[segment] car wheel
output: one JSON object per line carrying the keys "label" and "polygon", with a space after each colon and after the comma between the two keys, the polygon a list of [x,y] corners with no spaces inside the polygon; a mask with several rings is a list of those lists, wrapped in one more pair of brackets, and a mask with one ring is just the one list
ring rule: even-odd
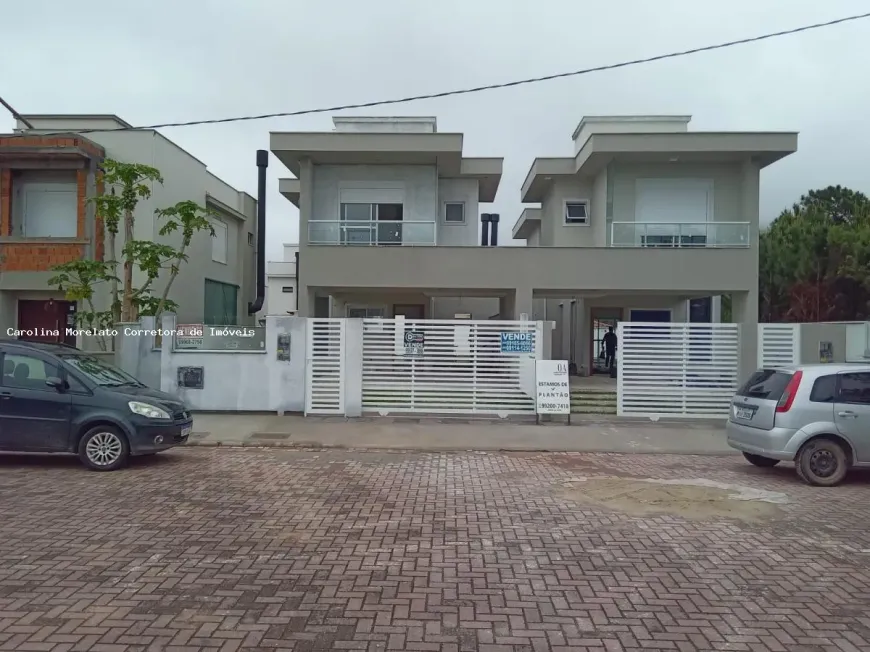
{"label": "car wheel", "polygon": [[846,476],[849,464],[847,456],[842,446],[833,440],[827,439],[816,439],[805,444],[801,449],[796,460],[796,469],[799,477],[807,483],[816,486],[830,487],[839,484]]}
{"label": "car wheel", "polygon": [[82,462],[89,468],[96,471],[114,471],[125,465],[129,456],[129,446],[125,436],[116,428],[109,426],[98,426],[88,431],[82,438],[79,445],[79,456]]}
{"label": "car wheel", "polygon": [[762,456],[744,452],[743,455],[746,460],[755,466],[768,468],[776,466],[780,460],[778,460]]}

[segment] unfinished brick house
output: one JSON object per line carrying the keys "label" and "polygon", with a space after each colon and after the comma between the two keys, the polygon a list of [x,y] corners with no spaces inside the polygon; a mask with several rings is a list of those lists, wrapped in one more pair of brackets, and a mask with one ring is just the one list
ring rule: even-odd
{"label": "unfinished brick house", "polygon": [[[87,200],[98,192],[98,168],[105,155],[104,148],[83,136],[74,134],[26,135],[0,135],[0,336],[6,336],[9,328],[40,331],[61,330],[75,322],[76,303],[64,301],[62,294],[52,290],[48,284],[54,266],[73,260],[89,257],[103,258],[105,240],[102,226],[95,217],[94,205]],[[74,345],[76,337],[60,337],[61,341]],[[55,337],[45,336],[33,338],[54,341]]]}

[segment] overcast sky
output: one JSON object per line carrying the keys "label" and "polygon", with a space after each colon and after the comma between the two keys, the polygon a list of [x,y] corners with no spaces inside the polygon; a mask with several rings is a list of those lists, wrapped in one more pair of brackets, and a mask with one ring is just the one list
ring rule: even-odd
{"label": "overcast sky", "polygon": [[[95,1],[31,0],[4,3],[1,20],[6,27],[0,46],[0,93],[22,113],[114,113],[136,125],[296,110],[420,94],[579,69],[775,31],[868,11],[869,0],[730,0],[724,3],[693,0],[615,0],[599,3],[570,0],[437,0],[372,0],[362,3],[351,0],[151,0],[147,3]],[[693,114],[692,129],[799,130],[799,152],[766,170],[762,177],[762,221],[768,221],[808,189],[837,183],[868,192],[867,157],[870,145],[866,116],[870,90],[860,74],[870,57],[870,18],[851,24],[663,62],[544,83],[367,111],[367,115],[436,115],[440,131],[465,133],[466,156],[504,156],[505,171],[494,209],[510,227],[521,210],[518,190],[534,156],[571,156],[571,133],[583,114]],[[255,149],[267,148],[270,130],[331,130],[331,115],[166,129],[165,134],[206,163],[213,172],[236,187],[256,195]],[[268,223],[269,259],[280,259],[280,243],[297,241],[297,210],[277,192],[277,178],[291,174],[273,157],[269,171]],[[11,131],[13,119],[3,115],[0,131]]]}

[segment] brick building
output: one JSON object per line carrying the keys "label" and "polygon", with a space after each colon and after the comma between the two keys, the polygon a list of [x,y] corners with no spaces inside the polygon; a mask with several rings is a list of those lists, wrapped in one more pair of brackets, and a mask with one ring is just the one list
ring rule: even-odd
{"label": "brick building", "polygon": [[[105,155],[104,148],[86,137],[73,134],[0,136],[0,326],[5,336],[8,328],[31,329],[61,329],[74,318],[76,304],[63,300],[63,294],[51,290],[48,284],[54,266],[74,260],[90,257],[102,258],[104,245],[103,227],[96,218],[93,204],[88,201],[98,190],[98,168]],[[76,338],[64,338],[72,345]]]}

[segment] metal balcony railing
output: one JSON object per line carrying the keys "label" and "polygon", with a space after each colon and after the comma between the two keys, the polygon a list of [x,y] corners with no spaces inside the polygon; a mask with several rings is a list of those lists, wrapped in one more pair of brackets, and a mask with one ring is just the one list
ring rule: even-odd
{"label": "metal balcony railing", "polygon": [[436,234],[436,221],[359,221],[337,220],[309,220],[308,225],[308,243],[312,245],[413,246],[435,246]]}
{"label": "metal balcony railing", "polygon": [[612,222],[610,243],[611,247],[650,247],[673,248],[745,248],[750,246],[750,224],[746,222],[701,222],[695,223],[675,222],[671,223],[661,222]]}

